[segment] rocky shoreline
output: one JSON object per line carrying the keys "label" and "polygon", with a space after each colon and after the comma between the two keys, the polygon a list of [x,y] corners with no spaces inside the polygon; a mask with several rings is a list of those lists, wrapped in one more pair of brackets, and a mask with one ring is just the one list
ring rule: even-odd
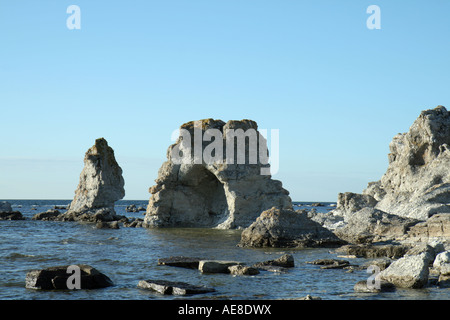
{"label": "rocky shoreline", "polygon": [[[380,285],[374,288],[362,283],[354,284],[357,292],[376,292],[398,288],[421,288],[432,285],[443,287],[450,287],[450,169],[450,113],[442,105],[434,109],[423,111],[407,132],[394,137],[390,145],[389,167],[379,181],[371,182],[361,194],[347,192],[339,194],[336,208],[328,212],[294,210],[288,191],[283,188],[281,182],[257,174],[266,164],[238,165],[208,164],[202,163],[174,164],[170,155],[174,148],[182,146],[182,138],[168,149],[168,159],[161,167],[155,186],[150,188],[151,197],[144,218],[128,218],[115,212],[114,203],[125,196],[122,170],[115,159],[114,152],[104,139],[98,139],[85,155],[84,166],[74,198],[66,211],[55,209],[34,214],[32,220],[55,221],[69,221],[95,223],[97,228],[142,227],[150,228],[173,227],[200,227],[242,230],[239,246],[255,248],[304,248],[315,247],[338,248],[336,252],[349,257],[363,257],[373,259],[377,271],[374,278]],[[234,262],[199,260],[198,270],[219,270],[224,273],[247,275],[257,274],[258,268]],[[207,118],[200,129],[204,133],[209,129],[216,129],[222,132],[236,128],[257,130],[256,122],[248,120],[224,122]],[[21,213],[12,209],[10,203],[2,202],[0,206],[0,220],[25,220]],[[173,284],[143,280],[141,288],[168,287],[170,292],[183,291],[187,284]],[[352,267],[349,262],[330,261],[323,269]],[[182,124],[181,129],[195,131],[195,123]],[[146,209],[129,206],[126,212],[138,212]],[[265,265],[266,270],[278,265]]]}

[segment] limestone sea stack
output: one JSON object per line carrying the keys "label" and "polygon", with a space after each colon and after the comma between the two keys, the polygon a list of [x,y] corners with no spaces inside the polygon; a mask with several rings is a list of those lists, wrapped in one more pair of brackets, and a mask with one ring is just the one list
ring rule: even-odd
{"label": "limestone sea stack", "polygon": [[99,138],[91,148],[89,148],[84,157],[84,167],[81,172],[78,186],[75,192],[75,197],[69,206],[67,211],[63,216],[63,220],[88,220],[93,222],[102,221],[115,220],[114,203],[125,196],[124,184],[124,180],[122,176],[122,170],[115,158],[113,149],[109,147],[107,141],[103,138]]}
{"label": "limestone sea stack", "polygon": [[225,229],[242,228],[248,227],[263,211],[273,207],[282,208],[292,208],[292,202],[288,191],[283,188],[281,182],[271,178],[268,160],[267,141],[258,130],[257,123],[251,120],[230,121],[226,123],[221,120],[206,119],[185,123],[180,128],[180,134],[176,143],[169,147],[167,153],[167,161],[163,163],[159,170],[155,185],[149,189],[151,196],[144,221],[146,227],[213,227]]}
{"label": "limestone sea stack", "polygon": [[[438,217],[436,225],[449,225],[450,214],[450,114],[443,105],[433,109],[422,111],[418,118],[413,123],[408,132],[396,135],[390,144],[389,163],[387,170],[380,180],[375,182],[370,182],[362,194],[357,194],[348,192],[339,194],[336,209],[330,212],[328,220],[334,223],[336,234],[345,240],[357,242],[361,240],[362,226],[365,231],[363,237],[369,236],[367,240],[386,237],[400,240],[408,234],[415,237],[428,236],[448,236],[449,232],[441,227],[437,232],[430,220]],[[339,218],[345,223],[344,227],[335,223]],[[320,221],[329,226],[333,224]]]}

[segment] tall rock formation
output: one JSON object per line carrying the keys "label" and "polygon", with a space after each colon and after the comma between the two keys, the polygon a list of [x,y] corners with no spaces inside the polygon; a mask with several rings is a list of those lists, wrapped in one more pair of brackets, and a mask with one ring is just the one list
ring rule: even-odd
{"label": "tall rock formation", "polygon": [[107,142],[103,137],[96,140],[94,145],[86,152],[84,160],[84,167],[80,175],[79,184],[75,192],[75,196],[68,208],[68,210],[64,215],[64,219],[71,219],[78,220],[79,217],[86,213],[90,216],[101,213],[98,220],[112,220],[115,214],[114,207],[115,202],[123,198],[125,194],[124,185],[124,180],[122,176],[122,171],[115,158],[113,149],[109,147]]}
{"label": "tall rock formation", "polygon": [[450,113],[442,105],[434,109],[423,111],[410,128],[409,132],[396,135],[390,144],[389,167],[380,181],[370,184],[363,193],[374,197],[378,202],[375,207],[386,212],[416,219],[425,220],[437,213],[450,213]]}
{"label": "tall rock formation", "polygon": [[[436,214],[450,214],[450,113],[444,106],[439,106],[434,109],[422,111],[410,128],[409,132],[396,135],[390,144],[389,163],[388,169],[379,181],[369,183],[363,194],[345,193],[339,194],[337,208],[330,213],[343,217],[346,222],[353,220],[363,208],[373,208],[377,210],[371,212],[385,213],[411,219],[424,221]],[[412,220],[403,220],[410,226]],[[374,221],[379,221],[374,216]]]}
{"label": "tall rock formation", "polygon": [[168,160],[161,165],[155,185],[149,189],[151,196],[144,221],[146,227],[214,227],[227,229],[248,227],[264,210],[274,207],[281,208],[292,208],[292,203],[287,191],[283,189],[281,181],[273,180],[269,174],[270,167],[267,161],[267,142],[258,131],[256,122],[248,120],[224,122],[220,120],[207,119],[186,123],[181,126],[179,139],[168,148],[167,155]]}

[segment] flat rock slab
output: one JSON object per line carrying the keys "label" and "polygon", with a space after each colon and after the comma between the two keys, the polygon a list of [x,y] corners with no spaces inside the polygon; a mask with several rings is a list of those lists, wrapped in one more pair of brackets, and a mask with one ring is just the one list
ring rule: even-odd
{"label": "flat rock slab", "polygon": [[193,269],[198,269],[199,267],[199,262],[204,259],[192,257],[177,256],[173,256],[171,257],[158,259],[158,265],[163,265],[179,267]]}
{"label": "flat rock slab", "polygon": [[149,289],[165,295],[183,295],[198,294],[214,292],[215,289],[202,286],[198,286],[182,282],[176,282],[161,280],[140,280],[137,286],[142,289]]}
{"label": "flat rock slab", "polygon": [[[68,265],[66,266],[61,266],[51,267],[40,270],[32,270],[27,273],[25,282],[28,289],[47,290],[68,290],[67,281],[74,273],[67,270],[71,267]],[[94,268],[88,265],[77,265],[80,269],[80,289],[93,289],[109,287],[113,285],[111,279]]]}
{"label": "flat rock slab", "polygon": [[350,265],[349,261],[345,260],[333,259],[319,259],[306,263],[317,265],[321,265],[321,269],[340,269],[346,267]]}
{"label": "flat rock slab", "polygon": [[287,268],[291,268],[295,266],[295,262],[293,256],[289,254],[285,254],[278,258],[273,260],[270,260],[263,262],[256,263],[256,264],[252,266],[256,268],[261,268],[269,266],[273,266]]}

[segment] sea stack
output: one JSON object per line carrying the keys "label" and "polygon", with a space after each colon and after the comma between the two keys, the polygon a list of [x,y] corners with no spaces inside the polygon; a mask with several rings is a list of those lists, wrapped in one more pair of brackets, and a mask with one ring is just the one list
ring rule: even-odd
{"label": "sea stack", "polygon": [[[341,216],[347,224],[358,223],[364,212],[372,214],[366,217],[366,221],[379,224],[381,217],[392,225],[392,221],[397,217],[403,217],[403,220],[396,219],[399,227],[396,237],[407,234],[410,228],[415,231],[415,236],[419,236],[422,229],[428,233],[428,226],[417,222],[424,221],[429,221],[439,216],[440,221],[447,225],[450,220],[450,114],[444,106],[439,106],[433,109],[423,111],[414,122],[407,133],[402,133],[395,136],[390,144],[389,163],[387,170],[379,181],[369,183],[363,194],[345,193],[339,194],[337,208],[331,212],[330,216]],[[449,235],[448,231],[442,229],[438,232],[430,231],[434,236]],[[423,229],[412,227],[416,223],[424,228]],[[341,233],[357,229],[340,230]],[[372,208],[368,212],[365,208]]]}
{"label": "sea stack", "polygon": [[[268,162],[267,141],[259,132],[256,122],[250,120],[230,121],[226,123],[221,120],[207,119],[185,123],[181,126],[179,139],[168,148],[167,155],[168,160],[164,162],[159,170],[155,185],[149,189],[151,196],[144,221],[146,227],[209,227],[225,229],[246,228],[265,210],[275,207],[282,209],[292,208],[292,202],[288,191],[283,188],[280,181],[272,179]],[[240,157],[239,152],[244,153],[245,161]],[[231,154],[230,149],[236,151]]]}
{"label": "sea stack", "polygon": [[[125,197],[124,180],[122,176],[122,170],[115,158],[113,149],[109,147],[107,141],[103,138],[98,138],[95,143],[86,153],[84,159],[84,167],[80,175],[79,184],[75,192],[75,196],[68,208],[68,210],[64,215],[64,219],[77,220],[114,220],[115,213],[114,208],[115,202]],[[90,219],[95,216],[98,218]]]}

